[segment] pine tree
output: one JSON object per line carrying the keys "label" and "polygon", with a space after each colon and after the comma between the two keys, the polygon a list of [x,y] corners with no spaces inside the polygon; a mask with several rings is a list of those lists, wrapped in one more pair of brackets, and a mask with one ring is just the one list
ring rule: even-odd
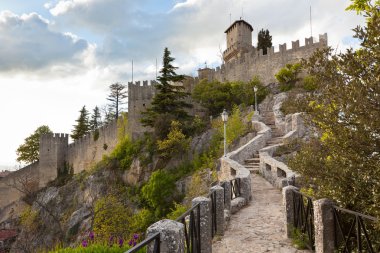
{"label": "pine tree", "polygon": [[89,116],[89,114],[85,106],[84,105],[80,111],[80,115],[78,119],[76,120],[77,124],[78,125],[74,125],[74,128],[72,132],[71,137],[72,139],[77,140],[79,139],[88,133],[90,129],[89,120],[88,114]]}
{"label": "pine tree", "polygon": [[92,131],[96,131],[94,130],[98,129],[101,124],[101,118],[100,111],[98,107],[99,106],[96,106],[93,111],[93,114],[91,115],[91,119],[89,123],[90,127],[91,132]]}
{"label": "pine tree", "polygon": [[192,118],[188,114],[185,109],[193,106],[184,100],[189,94],[184,91],[184,87],[180,85],[175,84],[184,80],[184,75],[176,75],[175,71],[177,68],[172,65],[174,58],[170,56],[170,51],[165,47],[163,59],[163,67],[160,71],[161,75],[157,78],[159,82],[156,87],[158,92],[154,97],[151,106],[146,111],[142,113],[143,116],[141,121],[144,126],[149,126],[154,128],[157,135],[165,138],[170,128],[171,123],[174,119],[182,124]]}
{"label": "pine tree", "polygon": [[124,100],[128,97],[127,96],[126,86],[119,83],[115,83],[110,85],[110,93],[107,99],[107,100],[111,102],[109,105],[109,106],[114,112],[115,118],[117,119],[120,113],[122,108],[120,107],[124,104],[125,104]]}
{"label": "pine tree", "polygon": [[267,30],[261,29],[258,34],[258,41],[257,46],[258,50],[263,49],[263,53],[264,55],[267,54],[267,48],[273,47],[272,46],[272,37],[270,34],[268,28]]}

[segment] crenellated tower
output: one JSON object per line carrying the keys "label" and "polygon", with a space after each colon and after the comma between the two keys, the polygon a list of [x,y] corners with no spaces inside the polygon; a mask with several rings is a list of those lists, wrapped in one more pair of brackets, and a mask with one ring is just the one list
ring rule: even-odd
{"label": "crenellated tower", "polygon": [[223,56],[224,62],[228,62],[234,59],[238,58],[242,55],[253,50],[252,41],[252,35],[253,29],[251,25],[247,22],[243,20],[237,20],[225,31],[226,35],[227,43],[227,49],[223,52]]}
{"label": "crenellated tower", "polygon": [[69,134],[62,134],[56,133],[54,134],[48,134],[42,135],[40,139],[39,156],[39,186],[43,187],[49,182],[55,179],[58,174],[58,170],[64,168],[67,157],[68,143]]}

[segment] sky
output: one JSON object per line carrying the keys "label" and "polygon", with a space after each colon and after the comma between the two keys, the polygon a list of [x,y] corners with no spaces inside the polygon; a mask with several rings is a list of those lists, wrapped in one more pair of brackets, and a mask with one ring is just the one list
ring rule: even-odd
{"label": "sky", "polygon": [[225,36],[224,32],[233,21],[242,18],[253,26],[253,44],[257,44],[257,33],[261,28],[268,29],[273,37],[274,47],[278,51],[278,44],[288,42],[288,49],[293,41],[299,39],[302,46],[306,37],[310,37],[310,4],[311,10],[313,36],[318,38],[318,34],[328,33],[330,46],[340,51],[350,47],[357,47],[359,42],[352,38],[352,28],[363,23],[363,19],[352,12],[344,11],[350,1],[340,0],[178,0],[0,0],[0,165],[13,169],[17,166],[15,149],[39,126],[48,125],[55,133],[70,133],[79,115],[79,110],[85,105],[88,110],[105,105],[109,85],[116,82],[126,83],[131,80],[132,59],[134,63],[134,80],[150,80],[155,78],[156,66],[156,58],[160,67],[164,47],[168,47],[176,59],[175,63],[179,68],[177,73],[195,76],[198,68],[206,65],[214,67],[221,65],[220,52],[226,49]]}

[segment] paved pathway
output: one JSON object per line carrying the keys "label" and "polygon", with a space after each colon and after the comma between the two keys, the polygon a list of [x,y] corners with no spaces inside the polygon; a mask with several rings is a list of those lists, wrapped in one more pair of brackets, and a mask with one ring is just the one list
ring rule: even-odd
{"label": "paved pathway", "polygon": [[255,174],[251,174],[252,180],[252,184],[253,198],[249,205],[232,216],[226,232],[222,239],[213,243],[213,253],[260,253],[264,252],[285,253],[293,253],[310,252],[303,250],[297,250],[291,246],[291,241],[286,239],[284,227],[284,218],[282,202],[282,196],[281,192],[260,176]]}

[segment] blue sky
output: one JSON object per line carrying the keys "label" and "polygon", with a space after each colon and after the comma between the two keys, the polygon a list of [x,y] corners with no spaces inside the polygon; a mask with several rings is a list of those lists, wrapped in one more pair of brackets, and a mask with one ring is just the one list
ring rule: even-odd
{"label": "blue sky", "polygon": [[1,0],[0,6],[0,111],[2,118],[0,137],[0,165],[15,166],[15,149],[39,126],[47,123],[54,132],[69,133],[82,106],[86,105],[89,110],[105,104],[108,86],[115,82],[125,83],[131,80],[131,61],[134,60],[135,80],[153,79],[155,75],[155,62],[157,58],[160,64],[164,46],[172,51],[181,74],[195,75],[198,68],[207,62],[209,66],[217,67],[221,63],[219,53],[226,47],[224,30],[230,25],[230,13],[233,21],[242,17],[254,27],[253,42],[257,43],[257,31],[263,28],[270,30],[276,50],[278,44],[287,43],[299,39],[303,46],[304,38],[310,36],[309,7],[312,2],[313,35],[328,33],[330,45],[341,50],[358,44],[353,38],[351,29],[362,22],[361,18],[352,13],[344,11],[350,1],[312,0],[180,0],[28,0]]}

